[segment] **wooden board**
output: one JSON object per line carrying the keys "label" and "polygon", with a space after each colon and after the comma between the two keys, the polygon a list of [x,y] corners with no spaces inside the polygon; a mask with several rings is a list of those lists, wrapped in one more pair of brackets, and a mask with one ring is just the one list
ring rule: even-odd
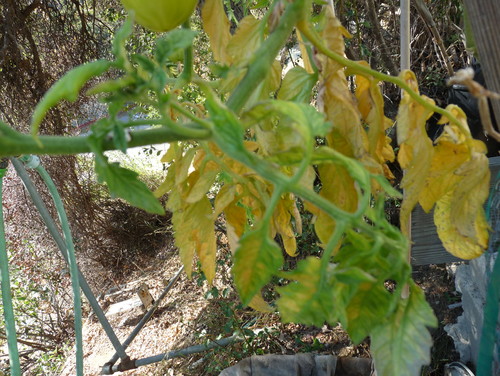
{"label": "wooden board", "polygon": [[[435,226],[433,222],[433,213],[425,213],[418,205],[412,213],[412,240],[411,259],[412,265],[420,265],[437,264],[464,261],[453,256],[445,251],[440,240],[437,235]],[[495,183],[497,175],[500,170],[500,157],[489,158],[491,175],[491,181],[490,188]]]}

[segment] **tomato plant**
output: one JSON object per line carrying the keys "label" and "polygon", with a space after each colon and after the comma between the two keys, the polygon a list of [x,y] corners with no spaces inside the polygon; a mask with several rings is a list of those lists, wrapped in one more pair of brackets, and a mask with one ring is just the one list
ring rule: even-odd
{"label": "tomato plant", "polygon": [[[116,33],[112,61],[100,60],[73,69],[50,89],[35,110],[31,135],[22,135],[0,122],[0,156],[23,153],[52,154],[94,152],[96,174],[114,195],[150,212],[160,213],[165,210],[156,198],[168,193],[167,209],[171,211],[176,243],[187,274],[191,276],[194,257],[198,259],[209,283],[214,279],[217,254],[214,220],[223,214],[233,257],[233,277],[243,304],[266,312],[274,309],[261,297],[261,289],[275,277],[290,282],[280,289],[276,306],[283,320],[318,325],[340,322],[356,344],[370,335],[371,349],[379,375],[419,375],[421,365],[429,361],[431,337],[427,329],[438,324],[419,287],[412,280],[405,229],[412,209],[419,202],[427,211],[434,207],[438,233],[449,251],[467,260],[481,254],[487,244],[487,227],[482,206],[488,191],[489,173],[484,144],[471,138],[464,113],[457,107],[439,108],[430,98],[420,95],[415,75],[408,70],[395,77],[372,70],[366,62],[354,62],[344,57],[345,38],[351,37],[327,5],[319,16],[311,18],[311,0],[274,1],[264,17],[245,16],[233,35],[221,0],[206,0],[202,12],[203,27],[213,52],[212,79],[201,78],[193,65],[192,43],[198,34],[186,28],[173,30],[158,38],[151,55],[128,54],[124,43],[133,30],[130,20]],[[36,134],[46,112],[63,99],[75,100],[81,88],[91,79],[112,69],[121,73],[116,78],[103,81],[86,91],[109,105],[109,117],[93,124],[91,135],[84,137],[49,137]],[[170,147],[161,160],[170,166],[165,180],[153,194],[132,172],[108,161],[103,151],[169,141]],[[386,197],[402,197],[388,182],[392,177],[387,164],[396,158],[385,131],[393,124],[384,114],[384,104],[379,82],[392,82],[404,90],[397,119],[399,152],[397,158],[406,173],[401,185],[406,189],[401,208],[402,231],[388,222],[383,211]],[[284,252],[293,257],[301,253],[295,237],[303,231],[297,203],[313,216],[314,230],[322,249],[317,256],[303,257],[292,271],[284,271]],[[292,34],[297,34],[304,64],[283,74],[277,56]],[[118,111],[135,102],[137,116],[147,115],[145,108],[153,108],[158,116],[150,120],[153,129],[128,132],[138,121],[120,121]],[[425,134],[425,121],[434,112],[441,114],[446,130],[434,145]],[[167,68],[181,50],[185,54],[182,74]],[[183,99],[194,87],[204,95],[204,103],[191,103]],[[173,23],[150,23],[152,28],[172,26],[186,18],[176,16]],[[395,291],[387,291],[386,280],[394,281]],[[405,286],[409,287],[409,298],[400,296]],[[148,16],[155,15],[152,8],[144,7]],[[321,181],[319,193],[313,182]],[[353,91],[347,77],[352,75]],[[275,241],[279,236],[284,249]]]}

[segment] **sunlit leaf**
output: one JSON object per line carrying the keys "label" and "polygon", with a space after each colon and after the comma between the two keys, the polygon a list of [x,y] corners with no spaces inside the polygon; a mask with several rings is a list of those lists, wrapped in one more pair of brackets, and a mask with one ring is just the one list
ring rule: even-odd
{"label": "sunlit leaf", "polygon": [[61,101],[65,99],[71,102],[75,102],[81,89],[86,84],[88,80],[103,73],[109,69],[112,63],[106,60],[98,60],[75,67],[63,76],[46,92],[41,100],[36,106],[32,116],[31,127],[31,133],[36,136],[40,125],[47,112]]}
{"label": "sunlit leaf", "polygon": [[211,49],[214,55],[214,59],[222,63],[230,63],[230,58],[227,52],[227,46],[231,38],[230,29],[230,23],[225,12],[222,0],[206,0],[202,10],[202,14],[203,28],[208,35],[210,40]]}
{"label": "sunlit leaf", "polygon": [[288,202],[286,202],[290,200],[290,196],[286,198],[281,200],[276,207],[273,217],[273,222],[277,232],[281,236],[284,246],[286,252],[291,256],[296,256],[297,247],[296,242],[295,233],[293,228],[291,222],[292,215],[288,208]]}
{"label": "sunlit leaf", "polygon": [[152,213],[160,214],[164,214],[164,208],[144,183],[139,180],[136,172],[120,167],[118,163],[108,163],[98,158],[96,158],[95,169],[100,183],[106,183],[112,196],[119,197],[124,199],[134,206],[145,210]]}
{"label": "sunlit leaf", "polygon": [[420,288],[411,282],[409,298],[400,300],[398,307],[394,314],[381,322],[379,326],[371,332],[371,350],[374,359],[376,371],[379,376],[416,376],[421,375],[421,367],[430,362],[430,349],[432,345],[432,339],[428,328],[437,326],[437,321]]}
{"label": "sunlit leaf", "polygon": [[175,243],[179,250],[180,257],[188,275],[191,277],[194,253],[195,251],[200,261],[201,267],[209,283],[211,283],[215,275],[216,255],[216,240],[214,230],[213,212],[212,207],[208,198],[204,197],[199,201],[192,204],[186,205],[180,210],[175,211],[172,216],[172,221],[175,233]]}
{"label": "sunlit leaf", "polygon": [[252,308],[257,311],[265,313],[270,313],[275,311],[263,298],[260,294],[256,294],[248,304],[248,306]]}
{"label": "sunlit leaf", "polygon": [[261,22],[251,15],[245,17],[239,22],[237,30],[230,40],[227,45],[227,53],[230,57],[232,62],[237,62],[246,61],[250,58],[260,45],[263,39],[261,24]]}
{"label": "sunlit leaf", "polygon": [[[349,156],[353,156],[359,158],[365,158],[368,154],[368,138],[361,122],[361,115],[358,110],[356,101],[352,93],[349,88],[346,76],[342,65],[330,59],[322,59],[323,69],[320,82],[319,96],[318,100],[321,108],[321,103],[328,120],[332,122],[334,132],[327,136],[329,146]],[[344,54],[344,41],[345,29],[341,26],[340,21],[336,18],[328,10],[327,17],[327,25],[323,31],[322,36],[330,49],[342,55]]]}
{"label": "sunlit leaf", "polygon": [[243,304],[248,304],[261,288],[270,281],[272,275],[275,274],[282,265],[284,261],[281,249],[269,236],[269,231],[266,227],[262,226],[253,230],[247,231],[240,239],[238,248],[235,253],[233,270],[234,280]]}

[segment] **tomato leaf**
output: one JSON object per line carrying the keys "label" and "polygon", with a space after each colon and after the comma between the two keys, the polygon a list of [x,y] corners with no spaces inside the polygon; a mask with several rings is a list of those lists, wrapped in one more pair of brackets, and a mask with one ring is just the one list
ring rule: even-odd
{"label": "tomato leaf", "polygon": [[413,283],[410,283],[410,294],[408,299],[400,300],[396,311],[371,333],[371,349],[374,359],[376,369],[379,376],[416,376],[421,374],[421,367],[430,362],[430,349],[432,345],[432,338],[427,328],[437,326],[437,321],[420,288]]}
{"label": "tomato leaf", "polygon": [[278,99],[288,101],[309,103],[312,89],[316,83],[317,79],[317,75],[308,73],[303,67],[295,67],[288,71],[284,78],[280,89],[278,93]]}
{"label": "tomato leaf", "polygon": [[77,67],[69,71],[56,82],[45,94],[34,110],[31,123],[31,133],[36,136],[40,125],[47,112],[61,101],[65,99],[71,102],[75,102],[81,89],[86,84],[88,80],[103,73],[111,67],[111,62],[104,60],[98,60]]}
{"label": "tomato leaf", "polygon": [[104,155],[96,157],[95,168],[100,183],[106,182],[112,197],[121,197],[132,205],[145,210],[151,213],[160,214],[164,214],[164,208],[144,183],[139,180],[136,172],[120,167],[118,163],[109,163]]}
{"label": "tomato leaf", "polygon": [[202,10],[202,15],[203,27],[209,38],[212,51],[216,60],[222,63],[229,63],[230,57],[226,50],[228,43],[231,38],[230,29],[230,22],[225,12],[222,0],[206,0]]}
{"label": "tomato leaf", "polygon": [[157,62],[161,65],[165,64],[168,58],[182,50],[186,49],[192,45],[194,38],[198,33],[192,30],[183,28],[173,30],[168,33],[163,37],[158,39],[154,51],[154,55]]}
{"label": "tomato leaf", "polygon": [[344,308],[341,301],[335,298],[332,279],[329,277],[332,271],[331,267],[324,271],[321,266],[321,260],[313,257],[309,257],[299,262],[296,269],[283,275],[283,277],[294,281],[284,287],[277,289],[280,296],[279,300],[277,301],[278,309],[284,322],[299,322],[308,325],[314,325],[320,327],[325,321],[332,323],[337,320],[338,312]]}
{"label": "tomato leaf", "polygon": [[[201,263],[201,267],[209,283],[211,284],[215,275],[216,255],[216,241],[215,237],[212,207],[207,197],[203,197],[200,201],[183,206],[174,212],[172,218],[175,234],[175,243],[179,250],[181,260],[185,268],[187,274],[191,277],[194,252],[196,251]],[[171,204],[169,199],[169,207],[179,206],[178,203]]]}
{"label": "tomato leaf", "polygon": [[280,247],[270,238],[268,229],[263,225],[253,230],[247,232],[239,239],[239,246],[236,251],[234,257],[234,264],[233,271],[235,283],[242,301],[244,305],[247,305],[262,287],[270,281],[272,275],[277,272],[282,265],[284,260]]}

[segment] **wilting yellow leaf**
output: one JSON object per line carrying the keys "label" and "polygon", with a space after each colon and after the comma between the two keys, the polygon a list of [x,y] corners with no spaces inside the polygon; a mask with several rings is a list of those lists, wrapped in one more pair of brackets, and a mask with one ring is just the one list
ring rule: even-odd
{"label": "wilting yellow leaf", "polygon": [[230,248],[233,255],[237,248],[238,242],[244,231],[246,227],[247,223],[247,217],[246,212],[244,208],[233,203],[225,207],[224,211],[226,222],[227,235]]}
{"label": "wilting yellow leaf", "polygon": [[230,29],[230,23],[225,12],[222,0],[206,0],[202,10],[202,15],[203,27],[208,36],[209,36],[211,48],[214,55],[215,60],[226,64],[230,62],[230,57],[227,52],[226,48],[231,38]]}
{"label": "wilting yellow leaf", "polygon": [[296,256],[296,242],[295,233],[292,226],[291,220],[292,216],[290,210],[290,200],[293,200],[293,196],[287,195],[289,196],[281,200],[276,207],[273,216],[273,223],[275,228],[277,232],[282,238],[285,250],[292,257]]}
{"label": "wilting yellow leaf", "polygon": [[275,311],[263,298],[260,294],[256,294],[247,305],[257,311],[265,313],[271,313]]}
{"label": "wilting yellow leaf", "polygon": [[434,148],[434,154],[425,184],[419,196],[419,203],[426,212],[429,212],[437,200],[438,200],[448,192],[453,189],[456,184],[461,180],[461,177],[455,174],[455,171],[468,159],[470,154],[465,144],[457,144],[445,141],[441,141]]}
{"label": "wilting yellow leaf", "polygon": [[192,272],[192,267],[194,254],[195,250],[201,263],[201,267],[209,283],[211,283],[215,275],[216,251],[216,240],[214,230],[212,207],[207,197],[203,197],[200,201],[185,206],[180,210],[175,211],[172,217],[172,221],[174,229],[175,243],[179,250],[180,258],[189,277]]}
{"label": "wilting yellow leaf", "polygon": [[248,60],[250,58],[260,45],[263,39],[262,30],[260,27],[260,21],[255,18],[250,14],[241,20],[235,33],[230,40],[227,46],[227,52],[231,59],[232,64]]}
{"label": "wilting yellow leaf", "polygon": [[[358,74],[356,77],[356,97],[358,101],[358,108],[364,121],[368,126],[369,151],[371,155],[379,164],[384,165],[387,161],[394,162],[395,155],[391,145],[391,139],[386,136],[386,131],[393,123],[384,114],[384,103],[381,91],[376,80],[372,78],[367,78]],[[361,63],[365,65],[369,65],[365,62]]]}
{"label": "wilting yellow leaf", "polygon": [[[348,212],[353,212],[357,209],[358,203],[358,194],[356,189],[355,182],[344,167],[333,164],[321,164],[318,168],[322,184],[320,195],[333,203],[340,208]],[[315,231],[322,243],[326,244],[329,240],[335,228],[335,222],[331,217],[322,211],[320,211],[315,221]]]}
{"label": "wilting yellow leaf", "polygon": [[461,181],[454,189],[452,197],[450,215],[453,220],[453,223],[459,233],[465,236],[474,236],[475,232],[471,226],[471,218],[475,218],[478,212],[483,212],[483,206],[489,194],[490,171],[487,157],[483,154],[477,153],[473,153],[472,158],[459,169],[455,172],[462,177]]}
{"label": "wilting yellow leaf", "polygon": [[303,41],[303,37],[299,31],[297,31],[297,37],[301,54],[302,59],[304,66],[305,71],[310,74],[314,73],[314,71],[311,64],[308,53],[307,54],[307,49]]}
{"label": "wilting yellow leaf", "polygon": [[466,236],[460,233],[457,228],[453,225],[453,219],[451,216],[451,211],[452,193],[449,193],[440,199],[436,204],[434,212],[434,221],[436,225],[438,235],[447,251],[457,257],[468,260],[478,257],[483,253],[487,246],[488,240],[488,228],[483,209],[479,210],[475,216],[469,218],[469,224],[475,236]]}
{"label": "wilting yellow leaf", "polygon": [[261,223],[251,230],[246,232],[240,239],[238,248],[234,255],[234,265],[232,269],[235,283],[243,304],[248,304],[261,289],[265,284],[269,283],[273,274],[275,274],[282,265],[284,261],[281,249],[269,235],[268,227]]}
{"label": "wilting yellow leaf", "polygon": [[178,144],[176,143],[171,143],[169,146],[169,147],[163,156],[162,155],[161,162],[164,163],[169,163],[173,161],[175,159],[177,150],[178,150]]}
{"label": "wilting yellow leaf", "polygon": [[[401,227],[404,231],[407,229],[409,216],[419,199],[419,195],[424,188],[426,180],[425,179],[430,169],[434,151],[432,142],[428,137],[426,133],[426,122],[432,113],[414,100],[405,92],[400,103],[397,119],[398,142],[400,146],[400,151],[398,154],[398,160],[400,164],[405,170],[405,174],[400,185],[405,189],[405,197],[401,209]],[[405,71],[401,73],[401,77],[412,89],[418,93],[418,88],[415,76],[412,71]],[[422,97],[428,101],[434,103],[430,98]]]}
{"label": "wilting yellow leaf", "polygon": [[[355,99],[348,86],[343,66],[332,60],[322,56],[320,56],[322,68],[318,102],[323,104],[323,111],[327,115],[327,119],[333,123],[333,130],[327,137],[328,145],[347,155],[360,159],[364,157],[368,154],[368,138],[361,122],[361,117]],[[340,21],[336,18],[328,10],[327,19],[327,25],[322,34],[322,36],[330,49],[340,54],[344,55],[344,41],[343,37],[345,29],[341,26]],[[339,142],[343,143],[340,147]]]}
{"label": "wilting yellow leaf", "polygon": [[220,171],[214,170],[208,170],[204,169],[200,171],[195,171],[197,174],[197,178],[194,182],[190,182],[191,186],[188,194],[185,198],[186,202],[193,203],[199,200],[206,195],[214,183]]}
{"label": "wilting yellow leaf", "polygon": [[219,191],[215,199],[214,206],[215,210],[214,215],[217,216],[230,204],[235,200],[236,194],[236,186],[228,184],[224,184]]}
{"label": "wilting yellow leaf", "polygon": [[160,185],[154,192],[155,197],[159,198],[168,192],[174,187],[175,181],[175,169],[173,168],[169,168],[167,172],[167,177],[166,175],[165,179]]}
{"label": "wilting yellow leaf", "polygon": [[176,186],[180,184],[188,177],[190,167],[197,150],[196,148],[190,148],[183,154],[181,158],[176,159],[175,163],[169,168],[175,168],[175,180]]}

